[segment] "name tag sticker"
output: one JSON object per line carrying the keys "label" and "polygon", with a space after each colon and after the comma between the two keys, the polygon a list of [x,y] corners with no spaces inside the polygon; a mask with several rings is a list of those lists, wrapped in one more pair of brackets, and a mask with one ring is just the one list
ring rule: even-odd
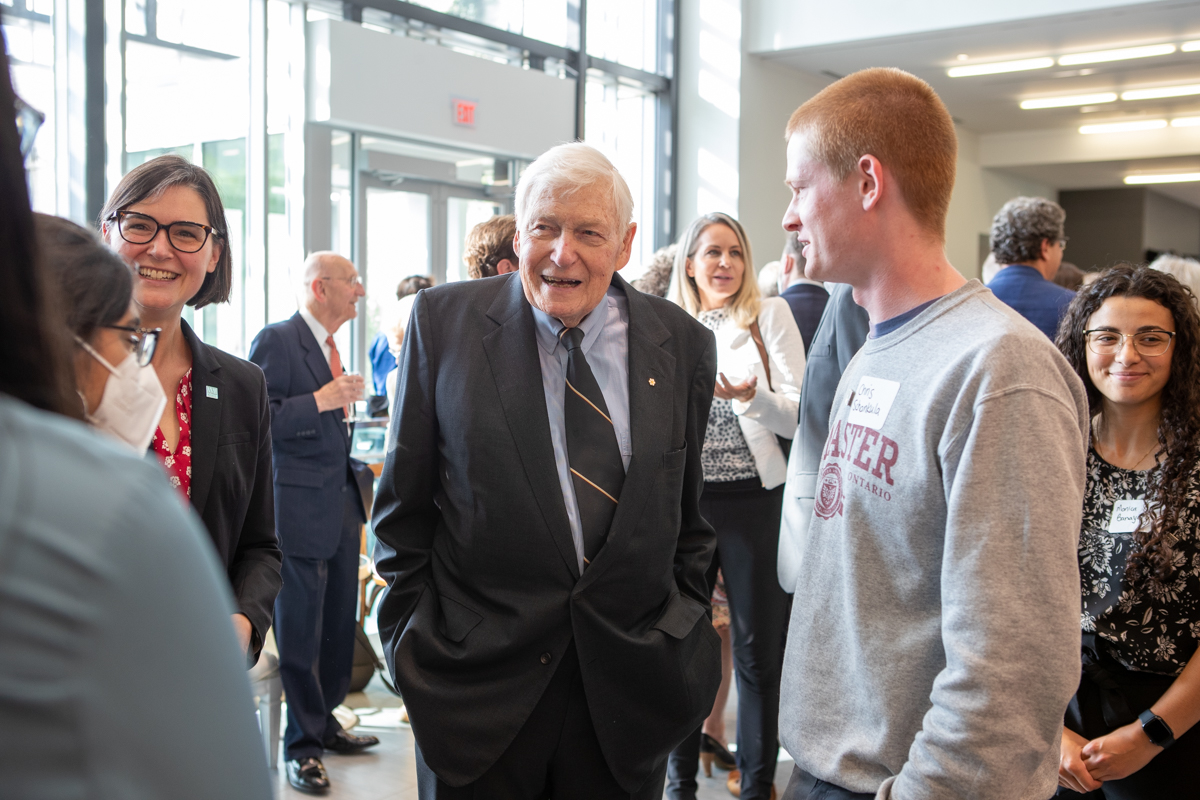
{"label": "name tag sticker", "polygon": [[218,387],[212,386],[206,386],[206,398],[218,399]]}
{"label": "name tag sticker", "polygon": [[900,387],[901,383],[869,376],[863,376],[860,381],[851,398],[851,408],[848,417],[849,424],[862,425],[877,431],[881,430],[888,415]]}
{"label": "name tag sticker", "polygon": [[1130,533],[1137,530],[1140,517],[1145,509],[1145,501],[1141,499],[1122,499],[1115,502],[1107,530],[1112,533]]}

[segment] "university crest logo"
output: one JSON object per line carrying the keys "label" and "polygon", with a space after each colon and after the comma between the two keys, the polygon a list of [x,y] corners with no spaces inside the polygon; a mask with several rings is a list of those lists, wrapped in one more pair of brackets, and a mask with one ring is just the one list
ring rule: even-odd
{"label": "university crest logo", "polygon": [[843,504],[844,494],[840,466],[836,463],[830,463],[821,472],[818,479],[814,510],[817,516],[823,519],[828,520],[843,513]]}

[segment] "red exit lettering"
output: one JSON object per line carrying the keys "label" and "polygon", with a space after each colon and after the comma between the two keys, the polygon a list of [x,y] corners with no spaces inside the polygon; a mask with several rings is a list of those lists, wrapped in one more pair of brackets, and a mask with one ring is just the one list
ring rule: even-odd
{"label": "red exit lettering", "polygon": [[462,99],[453,99],[454,113],[454,120],[455,124],[468,127],[475,127],[475,122],[476,102]]}

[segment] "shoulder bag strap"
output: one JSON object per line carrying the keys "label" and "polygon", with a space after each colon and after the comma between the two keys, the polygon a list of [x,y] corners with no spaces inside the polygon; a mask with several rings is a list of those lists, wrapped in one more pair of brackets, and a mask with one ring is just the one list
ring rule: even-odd
{"label": "shoulder bag strap", "polygon": [[771,384],[771,371],[768,354],[761,333],[757,319],[756,319],[749,325],[749,330],[759,352],[766,375],[768,387],[769,391],[773,392],[773,388]]}

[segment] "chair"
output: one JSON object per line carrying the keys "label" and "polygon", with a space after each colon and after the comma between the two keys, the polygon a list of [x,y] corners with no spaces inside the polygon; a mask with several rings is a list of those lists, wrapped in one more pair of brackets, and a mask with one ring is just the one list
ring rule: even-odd
{"label": "chair", "polygon": [[263,649],[257,664],[249,671],[248,675],[258,712],[259,720],[269,767],[274,770],[277,766],[280,741],[282,687],[277,656]]}

